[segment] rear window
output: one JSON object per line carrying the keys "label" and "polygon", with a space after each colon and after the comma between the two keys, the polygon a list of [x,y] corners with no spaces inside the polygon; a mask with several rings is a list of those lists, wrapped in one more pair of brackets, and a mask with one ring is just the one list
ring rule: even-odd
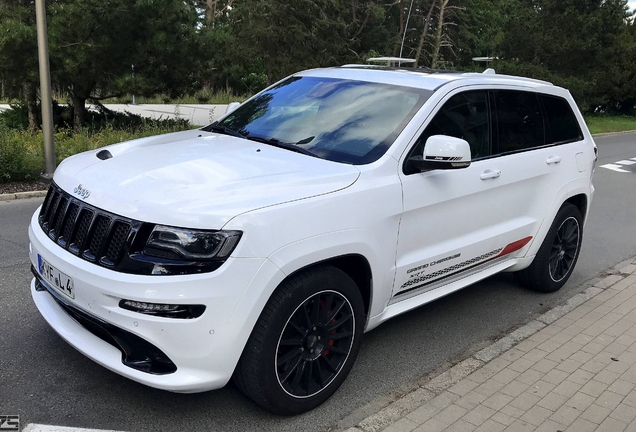
{"label": "rear window", "polygon": [[545,145],[544,136],[544,120],[536,93],[503,90],[495,92],[495,102],[498,128],[499,148],[500,153],[514,152],[539,147]]}
{"label": "rear window", "polygon": [[546,144],[551,144],[573,142],[583,139],[582,133],[577,120],[573,112],[569,103],[561,97],[545,95],[540,95],[546,115]]}

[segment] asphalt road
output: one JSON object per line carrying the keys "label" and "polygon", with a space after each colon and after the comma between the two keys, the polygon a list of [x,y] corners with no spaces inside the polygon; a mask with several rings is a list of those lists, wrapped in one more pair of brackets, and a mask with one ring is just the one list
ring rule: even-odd
{"label": "asphalt road", "polygon": [[[231,384],[223,389],[202,394],[180,395],[144,387],[108,371],[77,352],[63,341],[42,319],[32,302],[29,290],[30,273],[27,255],[28,243],[26,228],[30,216],[42,199],[0,202],[0,414],[20,414],[22,424],[39,423],[81,427],[137,431],[215,430],[222,431],[252,430],[265,431],[320,431],[332,427],[345,427],[358,416],[382,403],[390,393],[410,385],[420,377],[467,354],[582,290],[582,284],[606,269],[636,254],[636,232],[634,221],[636,202],[636,163],[619,172],[599,167],[595,175],[596,194],[587,224],[579,263],[567,285],[555,294],[539,294],[517,286],[510,275],[499,275],[394,319],[365,335],[361,352],[350,376],[334,397],[312,412],[296,417],[278,417],[264,411],[244,397]],[[600,165],[636,157],[636,134],[596,139],[600,150]]]}

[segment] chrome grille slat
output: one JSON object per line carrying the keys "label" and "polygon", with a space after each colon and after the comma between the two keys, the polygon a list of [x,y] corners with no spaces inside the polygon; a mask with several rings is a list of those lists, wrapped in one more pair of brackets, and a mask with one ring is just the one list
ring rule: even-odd
{"label": "chrome grille slat", "polygon": [[105,267],[114,268],[120,262],[129,248],[132,240],[131,232],[134,224],[140,224],[135,221],[101,210],[67,193],[53,183],[50,188],[42,206],[38,220],[43,231],[60,247],[67,250],[83,259]]}

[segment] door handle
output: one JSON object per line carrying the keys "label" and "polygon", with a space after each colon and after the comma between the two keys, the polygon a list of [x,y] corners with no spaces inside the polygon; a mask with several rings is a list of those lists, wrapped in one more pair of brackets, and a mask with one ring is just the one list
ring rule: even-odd
{"label": "door handle", "polygon": [[501,175],[501,171],[499,170],[486,170],[480,175],[480,179],[484,180],[497,178]]}
{"label": "door handle", "polygon": [[561,162],[561,157],[559,156],[550,156],[546,161],[546,162],[548,165],[553,164],[557,164]]}

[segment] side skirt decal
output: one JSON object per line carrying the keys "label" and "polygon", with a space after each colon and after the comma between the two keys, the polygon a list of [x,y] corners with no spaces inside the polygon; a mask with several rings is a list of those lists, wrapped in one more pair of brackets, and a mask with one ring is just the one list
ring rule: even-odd
{"label": "side skirt decal", "polygon": [[421,288],[434,282],[439,282],[444,279],[468,271],[491,261],[508,255],[521,249],[530,242],[533,237],[530,236],[513,242],[502,248],[497,249],[484,254],[426,275],[423,275],[405,282],[400,288],[401,291],[393,297],[398,297]]}

